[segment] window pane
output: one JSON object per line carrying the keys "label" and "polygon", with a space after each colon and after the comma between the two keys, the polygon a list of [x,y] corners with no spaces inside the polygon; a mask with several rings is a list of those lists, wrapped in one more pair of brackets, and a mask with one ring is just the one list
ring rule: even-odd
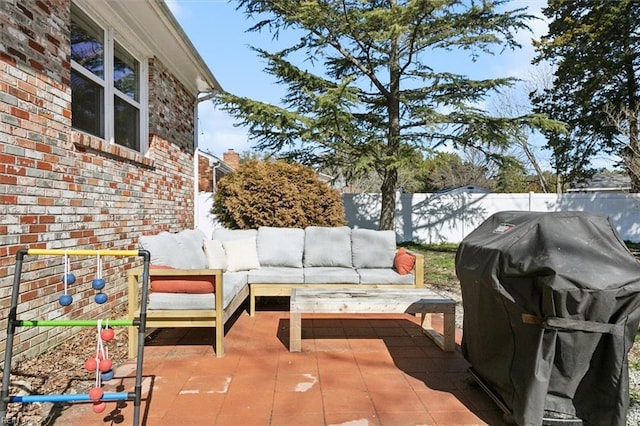
{"label": "window pane", "polygon": [[139,101],[139,75],[140,71],[139,62],[131,55],[122,48],[118,43],[114,43],[114,86],[135,101]]}
{"label": "window pane", "polygon": [[120,145],[139,151],[140,147],[139,140],[139,110],[124,100],[114,95],[114,114],[115,136],[115,142]]}
{"label": "window pane", "polygon": [[72,104],[72,127],[102,138],[104,137],[103,114],[103,88],[97,84],[91,81],[72,69],[71,76]]}
{"label": "window pane", "polygon": [[72,5],[71,40],[71,55],[72,59],[97,76],[104,78],[104,34],[103,30],[99,27],[77,8]]}

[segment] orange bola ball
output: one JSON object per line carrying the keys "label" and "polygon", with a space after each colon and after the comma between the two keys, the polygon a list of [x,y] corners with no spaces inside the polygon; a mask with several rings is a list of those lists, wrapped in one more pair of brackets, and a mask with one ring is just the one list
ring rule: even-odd
{"label": "orange bola ball", "polygon": [[85,361],[84,365],[85,369],[89,371],[95,371],[97,368],[97,362],[95,358],[89,358]]}
{"label": "orange bola ball", "polygon": [[93,403],[93,411],[96,413],[102,413],[106,408],[106,403],[102,401],[98,401]]}
{"label": "orange bola ball", "polygon": [[114,330],[111,328],[107,328],[101,331],[101,339],[104,341],[110,341],[114,338],[115,334]]}
{"label": "orange bola ball", "polygon": [[102,372],[106,372],[112,369],[112,361],[109,359],[104,359],[100,361],[99,366],[99,370]]}
{"label": "orange bola ball", "polygon": [[103,389],[99,387],[95,387],[91,389],[90,390],[88,394],[90,399],[94,401],[99,401],[102,397],[104,394]]}

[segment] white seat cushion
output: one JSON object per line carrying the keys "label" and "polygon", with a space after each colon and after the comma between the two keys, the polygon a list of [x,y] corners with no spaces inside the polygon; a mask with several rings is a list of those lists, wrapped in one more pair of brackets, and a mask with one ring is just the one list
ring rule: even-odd
{"label": "white seat cushion", "polygon": [[223,304],[223,308],[226,308],[232,300],[248,283],[248,276],[247,272],[243,271],[244,272],[225,272],[223,275],[223,291],[224,295]]}
{"label": "white seat cushion", "polygon": [[326,283],[327,284],[359,284],[359,275],[353,268],[331,267],[304,267],[304,282],[310,284]]}
{"label": "white seat cushion", "polygon": [[415,276],[412,274],[406,274],[402,275],[390,268],[371,268],[367,269],[356,269],[360,277],[360,284],[414,284],[415,280]]}
{"label": "white seat cushion", "polygon": [[211,310],[215,309],[215,296],[213,293],[205,294],[170,293],[161,293],[158,292],[149,294],[147,309],[153,310]]}
{"label": "white seat cushion", "polygon": [[[215,309],[215,299],[216,295],[212,293],[204,294],[170,293],[150,292],[148,300],[148,309],[167,310],[187,310],[191,309],[200,310],[208,309],[211,310]],[[247,284],[247,272],[230,272],[223,274],[223,309],[227,307],[233,299]]]}
{"label": "white seat cushion", "polygon": [[304,282],[303,268],[275,267],[261,267],[260,269],[256,269],[248,271],[248,280],[250,284],[266,283],[279,284],[300,284]]}

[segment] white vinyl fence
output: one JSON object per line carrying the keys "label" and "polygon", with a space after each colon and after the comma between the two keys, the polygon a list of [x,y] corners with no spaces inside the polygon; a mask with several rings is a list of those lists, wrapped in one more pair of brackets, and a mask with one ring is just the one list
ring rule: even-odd
{"label": "white vinyl fence", "polygon": [[[398,194],[396,209],[396,232],[398,242],[413,241],[427,243],[450,242],[459,242],[487,218],[496,212],[509,210],[550,212],[557,211],[588,211],[608,215],[622,239],[634,242],[640,242],[640,194],[606,193],[572,193],[559,195],[553,194],[526,193],[522,194],[480,194],[460,193],[454,194],[405,193]],[[378,229],[381,201],[381,194],[343,194],[346,218],[349,226],[371,229]],[[210,236],[217,225],[214,218],[209,212],[212,202],[212,193],[200,193],[196,207],[196,226]]]}
{"label": "white vinyl fence", "polygon": [[[526,193],[522,194],[476,194],[464,193],[452,194],[404,193],[397,196],[396,215],[396,232],[398,241],[416,241],[426,243],[451,242],[459,242],[487,218],[496,212],[513,210],[550,212],[559,211],[587,211],[607,215],[623,239],[640,243],[640,194],[604,193],[572,193],[559,195],[553,194]],[[380,194],[344,194],[344,200],[346,216],[349,226],[374,229],[378,228],[381,200]]]}

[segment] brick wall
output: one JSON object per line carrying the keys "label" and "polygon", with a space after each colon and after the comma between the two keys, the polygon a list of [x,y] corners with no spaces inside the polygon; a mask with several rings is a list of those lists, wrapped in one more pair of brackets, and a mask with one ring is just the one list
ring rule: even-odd
{"label": "brick wall", "polygon": [[[21,248],[135,249],[139,235],[193,228],[193,104],[195,100],[156,58],[149,61],[150,141],[148,154],[144,155],[71,130],[70,50],[69,41],[69,0],[49,1],[0,1],[0,349],[3,353],[6,346],[6,320],[15,270],[15,253]],[[138,261],[127,258],[104,258],[103,270],[109,302],[104,305],[94,304],[90,283],[96,273],[96,258],[71,257],[71,269],[78,281],[69,287],[75,303],[63,309],[57,302],[63,288],[61,278],[64,268],[62,258],[50,256],[26,256],[23,268],[18,317],[35,319],[76,318],[111,318],[125,315],[122,307],[126,306],[126,274]],[[19,328],[14,341],[14,356],[21,357],[35,355],[69,337],[75,331],[69,328]]]}
{"label": "brick wall", "polygon": [[240,155],[232,149],[228,149],[227,151],[223,153],[223,160],[234,171],[238,169],[240,164]]}
{"label": "brick wall", "polygon": [[213,168],[210,164],[208,158],[204,156],[198,156],[198,188],[200,192],[213,192]]}

